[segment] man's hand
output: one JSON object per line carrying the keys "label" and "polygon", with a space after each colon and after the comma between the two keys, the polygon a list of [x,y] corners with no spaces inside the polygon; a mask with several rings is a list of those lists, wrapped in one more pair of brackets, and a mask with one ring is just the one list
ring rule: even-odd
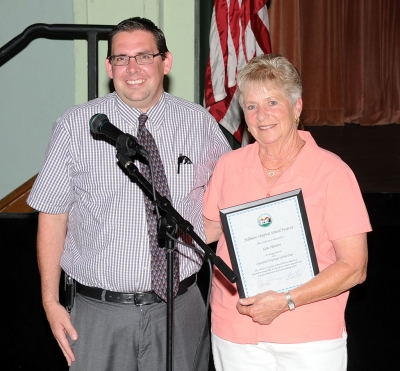
{"label": "man's hand", "polygon": [[272,321],[282,313],[288,310],[287,301],[286,297],[284,293],[278,293],[274,291],[267,291],[267,292],[259,294],[255,296],[239,300],[237,304],[237,309],[240,314],[247,315],[251,317],[253,321],[258,323],[262,325],[267,325],[272,323]]}
{"label": "man's hand", "polygon": [[56,339],[66,359],[69,367],[73,363],[71,362],[75,361],[75,357],[69,344],[66,334],[74,341],[78,339],[78,335],[76,331],[71,322],[69,313],[66,310],[60,303],[56,302],[49,302],[47,303],[43,303],[47,318],[54,336]]}

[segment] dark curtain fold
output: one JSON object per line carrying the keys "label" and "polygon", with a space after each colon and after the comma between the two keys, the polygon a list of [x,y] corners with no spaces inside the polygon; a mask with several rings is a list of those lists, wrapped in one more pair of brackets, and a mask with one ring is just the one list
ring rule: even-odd
{"label": "dark curtain fold", "polygon": [[342,71],[342,62],[341,58],[342,40],[341,15],[342,1],[301,0],[299,9],[300,13],[300,45],[302,65],[301,74],[305,82],[303,94],[304,105],[302,118],[305,125],[311,125],[331,123],[335,125],[343,125],[343,97],[341,81]]}
{"label": "dark curtain fold", "polygon": [[400,78],[399,74],[400,40],[400,1],[396,0],[270,0],[269,11],[272,51],[286,56],[298,69],[302,75],[304,91],[303,96],[304,103],[302,122],[306,125],[344,125],[344,123],[358,123],[362,125],[372,125],[396,123],[400,125]]}
{"label": "dark curtain fold", "polygon": [[343,82],[345,101],[345,122],[358,123],[365,125],[400,123],[400,78],[399,74],[400,64],[400,2],[396,0],[376,0],[372,1],[354,0],[345,0],[344,24],[346,40],[343,52],[345,73]]}

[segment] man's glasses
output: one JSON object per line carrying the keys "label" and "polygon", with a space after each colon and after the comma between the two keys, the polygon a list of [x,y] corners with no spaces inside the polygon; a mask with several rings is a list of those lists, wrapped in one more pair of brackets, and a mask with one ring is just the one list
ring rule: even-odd
{"label": "man's glasses", "polygon": [[152,64],[154,61],[154,57],[159,56],[165,57],[164,53],[158,53],[156,54],[139,54],[135,56],[120,55],[112,56],[108,57],[108,58],[110,62],[113,66],[121,66],[128,65],[130,61],[131,57],[135,59],[137,64],[141,65]]}

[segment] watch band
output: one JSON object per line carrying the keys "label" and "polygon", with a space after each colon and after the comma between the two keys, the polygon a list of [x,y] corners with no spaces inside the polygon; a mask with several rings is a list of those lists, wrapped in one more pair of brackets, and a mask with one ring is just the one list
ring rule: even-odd
{"label": "watch band", "polygon": [[285,293],[289,310],[294,310],[295,308],[295,304],[292,299],[289,291],[286,291]]}

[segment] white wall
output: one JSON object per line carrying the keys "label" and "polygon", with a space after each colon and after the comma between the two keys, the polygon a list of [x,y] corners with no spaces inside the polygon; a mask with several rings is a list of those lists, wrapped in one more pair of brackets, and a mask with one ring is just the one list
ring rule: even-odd
{"label": "white wall", "polygon": [[[195,63],[195,0],[119,0],[115,1],[103,0],[74,0],[74,16],[76,24],[93,24],[114,25],[125,19],[136,16],[145,17],[153,21],[164,32],[169,50],[173,55],[173,68],[169,75],[168,91],[172,94],[194,101],[195,97],[195,73],[197,66],[197,60]],[[75,100],[77,104],[85,102],[87,98],[86,41],[75,41],[76,57],[75,74]],[[109,80],[105,71],[104,62],[107,51],[107,41],[101,41],[99,51],[99,97],[109,93]]]}
{"label": "white wall", "polygon": [[[0,200],[39,171],[49,138],[53,122],[70,106],[87,101],[87,42],[83,40],[74,41],[58,41],[43,39],[33,41],[19,54],[0,68]],[[197,96],[195,79],[198,68],[195,43],[195,8],[201,0],[22,0],[15,1],[0,0],[0,22],[2,30],[0,34],[0,47],[22,32],[27,27],[35,23],[65,23],[114,25],[127,18],[135,16],[142,16],[150,19],[165,32],[168,47],[174,58],[172,71],[169,75],[168,92],[195,102]],[[101,41],[99,52],[99,97],[109,93],[109,80],[104,69],[104,60],[106,56],[106,41]]]}
{"label": "white wall", "polygon": [[[74,56],[73,41],[57,41],[45,39],[35,39],[28,46],[12,59],[0,67],[0,199],[5,196],[37,173],[40,168],[51,130],[52,123],[66,108],[74,103]],[[21,33],[29,26],[35,23],[73,23],[73,7],[71,1],[59,0],[20,0],[16,1],[0,0],[0,22],[1,26],[0,43],[0,48]]]}

